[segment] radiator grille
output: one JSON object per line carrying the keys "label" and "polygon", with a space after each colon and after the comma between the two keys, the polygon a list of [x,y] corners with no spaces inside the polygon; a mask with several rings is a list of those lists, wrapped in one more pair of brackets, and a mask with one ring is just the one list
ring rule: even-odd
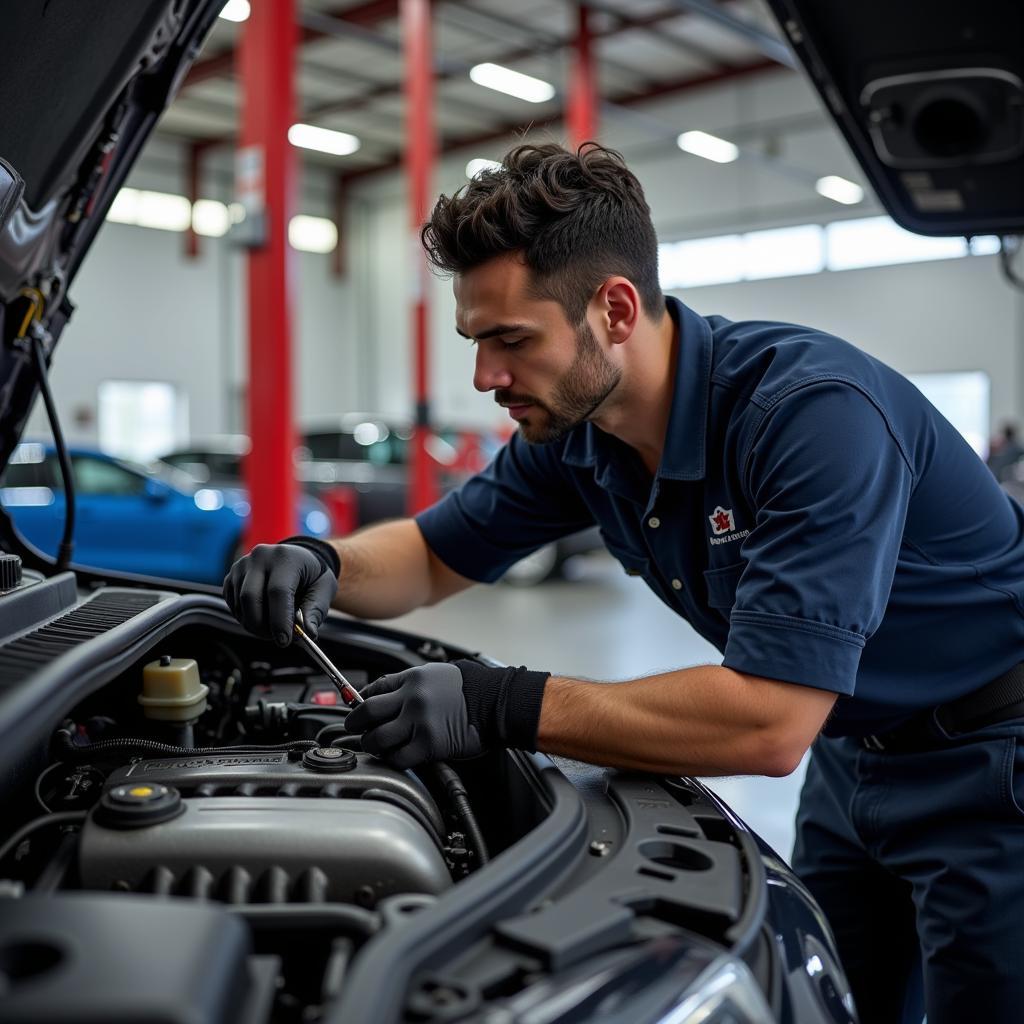
{"label": "radiator grille", "polygon": [[91,600],[48,624],[7,644],[0,646],[0,685],[15,683],[28,677],[69,650],[112,629],[158,603],[161,596],[142,592],[127,592],[107,593],[101,592]]}

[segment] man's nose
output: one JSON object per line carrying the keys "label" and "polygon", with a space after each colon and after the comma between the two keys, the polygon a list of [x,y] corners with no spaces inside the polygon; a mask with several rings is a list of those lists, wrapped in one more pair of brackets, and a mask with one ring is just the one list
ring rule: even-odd
{"label": "man's nose", "polygon": [[509,388],[512,384],[513,377],[498,353],[486,351],[484,345],[478,345],[477,350],[473,383],[477,390],[483,392],[491,391],[500,388]]}

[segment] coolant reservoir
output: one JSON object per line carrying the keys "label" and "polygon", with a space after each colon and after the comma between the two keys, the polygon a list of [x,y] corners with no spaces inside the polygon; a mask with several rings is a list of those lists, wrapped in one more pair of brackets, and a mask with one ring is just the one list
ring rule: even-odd
{"label": "coolant reservoir", "polygon": [[201,682],[197,663],[194,659],[165,656],[160,659],[146,664],[143,669],[143,691],[138,699],[147,718],[165,722],[184,723],[194,721],[206,710],[206,698],[210,688]]}

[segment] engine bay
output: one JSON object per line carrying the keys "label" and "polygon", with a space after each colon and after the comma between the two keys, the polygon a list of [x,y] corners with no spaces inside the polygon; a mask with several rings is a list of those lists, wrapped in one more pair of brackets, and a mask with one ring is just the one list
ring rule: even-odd
{"label": "engine bay", "polygon": [[[721,961],[734,971],[742,953],[768,996],[782,999],[778,958],[765,928],[765,868],[756,843],[697,782],[612,772],[513,750],[495,750],[475,759],[402,771],[366,753],[344,726],[347,712],[332,684],[298,644],[283,649],[243,632],[218,597],[106,585],[89,591],[70,572],[47,579],[27,573],[24,585],[0,595],[0,776],[5,812],[0,834],[0,999],[4,1021],[344,1022],[489,1020],[492,1009],[557,1001],[554,980],[599,969],[626,991],[641,964],[658,964],[683,987]],[[475,656],[470,652],[342,617],[330,617],[317,641],[354,686],[423,661]]]}

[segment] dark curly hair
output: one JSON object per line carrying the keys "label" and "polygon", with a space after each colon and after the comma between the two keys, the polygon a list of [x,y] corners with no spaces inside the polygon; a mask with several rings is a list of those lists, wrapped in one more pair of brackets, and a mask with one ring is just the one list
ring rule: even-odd
{"label": "dark curly hair", "polygon": [[632,281],[640,295],[644,311],[653,321],[661,318],[665,307],[658,276],[656,236],[642,188],[619,153],[588,141],[573,153],[556,144],[518,145],[506,155],[500,167],[482,172],[451,196],[441,195],[420,235],[431,265],[451,275],[465,272],[505,253],[520,253],[532,274],[532,291],[539,297],[559,301],[571,323],[579,324],[595,291],[608,276],[621,275]]}

